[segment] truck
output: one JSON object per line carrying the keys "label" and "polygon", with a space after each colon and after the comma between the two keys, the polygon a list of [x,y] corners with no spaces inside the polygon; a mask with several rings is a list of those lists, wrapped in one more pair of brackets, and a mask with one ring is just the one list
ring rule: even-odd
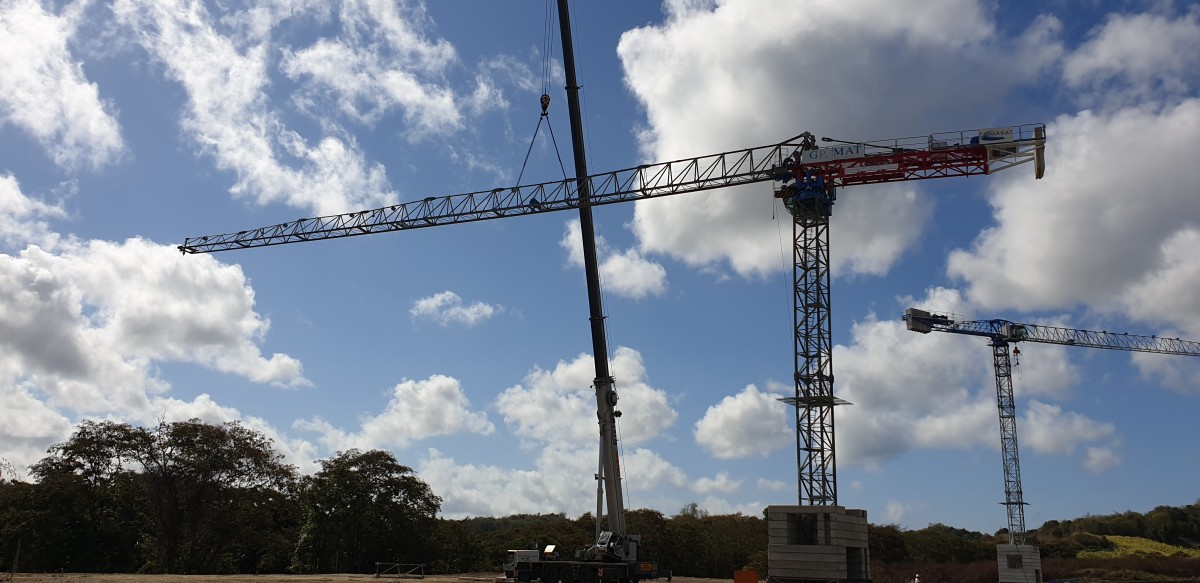
{"label": "truck", "polygon": [[[576,551],[572,558],[560,557],[556,545],[548,545],[541,551],[533,549],[508,550],[504,570],[505,580],[524,583],[536,580],[546,583],[635,583],[640,580],[657,578],[657,564],[651,561],[641,561],[637,560],[638,535],[621,536],[605,530],[594,545]],[[632,556],[622,554],[632,550]]]}

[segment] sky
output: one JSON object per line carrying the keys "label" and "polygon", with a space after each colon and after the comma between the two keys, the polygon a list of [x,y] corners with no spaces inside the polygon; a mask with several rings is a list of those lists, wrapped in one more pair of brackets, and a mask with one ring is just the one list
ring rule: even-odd
{"label": "sky", "polygon": [[[175,420],[236,421],[265,434],[302,473],[348,448],[389,450],[441,495],[444,518],[595,511],[597,434],[588,314],[577,213],[567,212],[206,255],[183,255],[175,248],[185,239],[444,195],[562,179],[573,172],[561,45],[546,2],[329,0],[0,0],[0,312],[0,454],[16,479],[85,418],[148,425]],[[936,522],[991,533],[1007,526],[990,348],[980,337],[906,332],[900,317],[907,307],[1078,328],[1200,339],[1200,163],[1200,5],[1186,2],[1109,2],[622,0],[571,5],[589,170],[597,172],[776,143],[804,132],[853,142],[1045,122],[1047,170],[1039,181],[1028,164],[989,176],[854,187],[840,191],[831,222],[834,393],[853,404],[835,410],[839,504],[867,510],[870,522],[919,529]],[[766,183],[594,209],[610,355],[623,415],[618,426],[627,505],[675,514],[692,501],[708,512],[759,515],[766,505],[798,503],[793,412],[776,399],[792,394],[791,224]],[[1013,374],[1027,524],[1197,502],[1200,482],[1200,366],[1198,359],[1026,344]],[[545,124],[540,122],[542,92],[552,97]]]}

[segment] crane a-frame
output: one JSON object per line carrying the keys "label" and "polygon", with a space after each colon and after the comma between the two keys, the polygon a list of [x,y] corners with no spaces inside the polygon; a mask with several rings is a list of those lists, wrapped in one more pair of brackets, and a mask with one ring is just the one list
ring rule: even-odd
{"label": "crane a-frame", "polygon": [[[1023,491],[1020,470],[1010,344],[1029,342],[1126,351],[1191,356],[1200,356],[1200,342],[1158,337],[1018,323],[1001,319],[979,320],[961,320],[949,315],[908,308],[903,316],[908,330],[922,333],[941,332],[986,337],[992,349],[1000,429],[1005,498],[1010,545],[1026,546]],[[1013,570],[1030,570],[1030,565],[1023,565]],[[1001,580],[1004,581],[1004,565],[1001,565]],[[1013,578],[1020,581],[1027,579],[1018,575]],[[1039,559],[1034,553],[1028,558]],[[1020,352],[1015,346],[1012,351]]]}
{"label": "crane a-frame", "polygon": [[[837,505],[833,423],[833,379],[829,284],[828,221],[838,187],[991,173],[1033,161],[1040,179],[1044,166],[1045,125],[1041,124],[998,127],[875,142],[843,143],[820,149],[809,132],[782,143],[590,175],[586,166],[566,0],[558,0],[576,174],[574,179],[436,197],[375,209],[297,220],[249,230],[186,239],[179,249],[184,253],[204,253],[312,241],[574,209],[580,212],[596,375],[594,384],[600,430],[601,485],[607,489],[609,531],[595,545],[624,560],[634,561],[624,524],[615,424],[617,395],[609,369],[590,207],[766,181],[796,182],[777,191],[793,215],[794,264],[794,396],[783,400],[796,408],[799,502],[818,506]],[[596,574],[588,569],[553,576],[587,579]],[[601,579],[625,578],[615,573],[601,569]]]}

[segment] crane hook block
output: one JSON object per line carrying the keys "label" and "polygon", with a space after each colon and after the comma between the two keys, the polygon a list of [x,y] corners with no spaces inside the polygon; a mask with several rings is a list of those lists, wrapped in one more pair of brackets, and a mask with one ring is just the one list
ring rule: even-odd
{"label": "crane hook block", "polygon": [[540,99],[540,103],[542,112],[541,115],[546,117],[547,113],[548,107],[550,103],[550,96],[547,94],[543,94]]}

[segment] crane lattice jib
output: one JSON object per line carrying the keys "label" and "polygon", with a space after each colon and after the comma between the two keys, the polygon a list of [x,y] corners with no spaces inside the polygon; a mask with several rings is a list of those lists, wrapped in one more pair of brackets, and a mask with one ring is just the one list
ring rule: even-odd
{"label": "crane lattice jib", "polygon": [[1094,348],[1176,355],[1200,356],[1200,342],[1172,338],[1076,329],[1041,325],[1017,323],[1001,319],[959,321],[936,315],[923,319],[933,330],[951,332],[1000,339],[1010,342],[1024,341]]}
{"label": "crane lattice jib", "polygon": [[[574,178],[559,181],[427,198],[374,209],[310,218],[224,234],[187,238],[179,248],[183,253],[205,253],[331,239],[580,208],[579,184]],[[814,164],[829,174],[831,184],[838,186],[993,173],[1035,159],[1035,152],[1044,145],[1044,124],[1013,126],[1013,141],[985,147],[969,143],[978,130],[861,143],[863,156],[850,159],[827,160]],[[588,176],[591,207],[774,180],[791,155],[803,144],[800,136],[781,143],[630,168]]]}
{"label": "crane lattice jib", "polygon": [[[186,239],[180,250],[186,253],[203,253],[345,237],[574,209],[580,207],[579,184],[574,178],[560,181],[436,197],[370,210],[303,219],[240,232]],[[642,166],[589,176],[589,205],[598,206],[772,180],[776,168],[801,145],[799,141],[790,140],[779,144]]]}

